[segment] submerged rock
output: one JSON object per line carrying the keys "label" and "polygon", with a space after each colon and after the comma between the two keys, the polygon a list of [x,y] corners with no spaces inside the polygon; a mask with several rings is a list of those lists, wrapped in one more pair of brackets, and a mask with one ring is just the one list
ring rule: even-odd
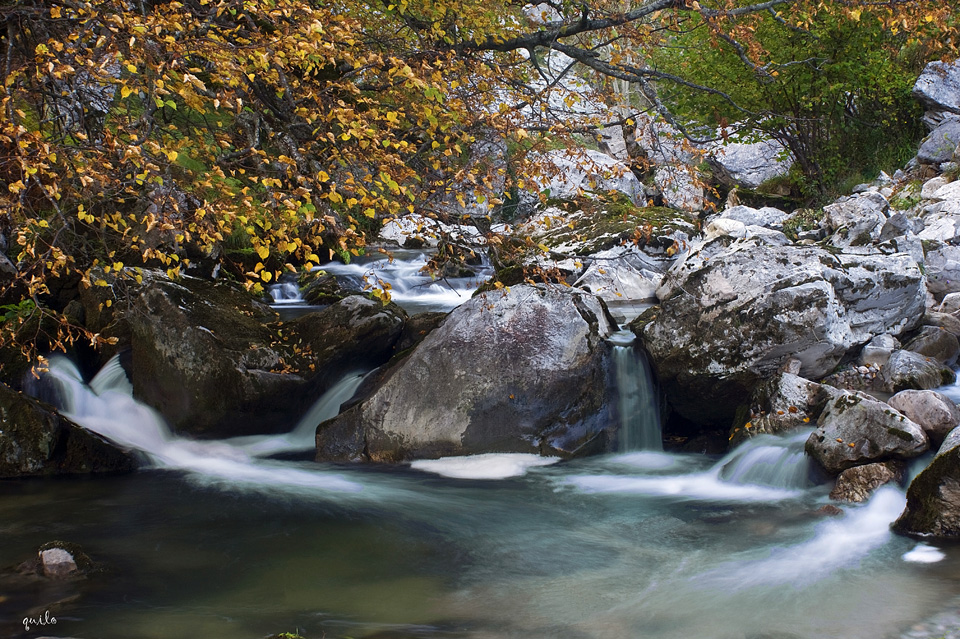
{"label": "submerged rock", "polygon": [[827,404],[817,423],[817,430],[808,438],[805,449],[829,474],[836,475],[849,468],[856,466],[893,459],[907,459],[918,456],[928,449],[929,441],[922,428],[886,404],[860,392],[844,392]]}
{"label": "submerged rock", "polygon": [[0,384],[0,478],[78,474],[131,472],[139,465],[133,456],[117,448],[105,440],[64,418],[51,407]]}
{"label": "submerged rock", "polygon": [[657,293],[661,303],[631,324],[648,351],[656,374],[672,406],[685,418],[696,423],[729,427],[736,411],[760,381],[776,373],[788,358],[800,359],[800,377],[817,380],[832,371],[844,357],[879,334],[897,334],[916,327],[922,320],[926,296],[921,272],[911,257],[902,253],[887,256],[834,254],[814,246],[769,247],[757,239],[733,241],[721,237],[690,253],[668,271]]}
{"label": "submerged rock", "polygon": [[611,388],[610,346],[602,339],[610,332],[604,309],[594,296],[559,287],[522,285],[481,295],[452,311],[443,324],[429,333],[410,355],[385,372],[373,393],[364,401],[317,428],[317,459],[390,461],[492,452],[538,453],[565,457],[608,450],[616,422],[611,407],[616,405]]}
{"label": "submerged rock", "polygon": [[946,438],[934,459],[911,483],[907,491],[907,502],[905,510],[893,525],[895,531],[906,534],[921,535],[950,538],[960,538],[960,428],[955,428]]}

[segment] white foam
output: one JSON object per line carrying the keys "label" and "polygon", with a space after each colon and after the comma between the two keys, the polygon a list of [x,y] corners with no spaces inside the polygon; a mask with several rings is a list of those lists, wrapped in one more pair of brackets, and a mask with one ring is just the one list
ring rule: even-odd
{"label": "white foam", "polygon": [[803,491],[769,487],[747,484],[733,484],[721,481],[712,473],[697,473],[697,474],[650,477],[599,475],[587,475],[570,477],[567,482],[587,493],[632,493],[656,496],[667,496],[693,499],[748,502],[777,501],[800,496]]}
{"label": "white foam", "polygon": [[902,555],[904,561],[916,563],[935,563],[940,561],[945,558],[945,554],[938,549],[923,543],[919,543],[913,549]]}
{"label": "white foam", "polygon": [[850,509],[842,516],[819,524],[812,539],[798,544],[769,550],[763,559],[726,564],[698,578],[705,587],[719,587],[735,589],[790,583],[797,585],[809,584],[821,580],[840,568],[857,565],[872,551],[888,542],[892,535],[890,525],[899,515],[905,505],[905,495],[893,487],[881,487],[865,506]]}
{"label": "white foam", "polygon": [[174,436],[159,413],[131,397],[132,388],[115,357],[88,387],[74,365],[63,357],[55,357],[50,360],[48,376],[57,383],[62,413],[78,424],[109,439],[122,447],[142,451],[157,467],[188,471],[199,481],[253,487],[269,486],[299,489],[305,488],[339,492],[356,492],[362,490],[362,486],[333,473],[295,469],[251,458],[247,450],[228,441],[195,441]]}
{"label": "white foam", "polygon": [[522,476],[532,467],[551,465],[559,461],[558,457],[545,457],[534,454],[509,454],[489,453],[476,455],[442,458],[434,460],[419,460],[411,463],[411,468],[452,478],[465,479],[491,480]]}

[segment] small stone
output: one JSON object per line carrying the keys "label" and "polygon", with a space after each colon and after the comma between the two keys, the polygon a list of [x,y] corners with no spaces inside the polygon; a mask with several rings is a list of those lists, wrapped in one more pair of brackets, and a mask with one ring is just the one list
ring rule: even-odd
{"label": "small stone", "polygon": [[78,566],[72,554],[63,548],[50,548],[39,553],[43,572],[45,576],[57,579],[66,577],[78,572]]}

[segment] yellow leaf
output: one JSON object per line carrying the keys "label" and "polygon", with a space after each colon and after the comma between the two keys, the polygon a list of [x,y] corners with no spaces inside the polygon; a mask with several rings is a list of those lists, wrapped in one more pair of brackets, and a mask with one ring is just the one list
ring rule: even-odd
{"label": "yellow leaf", "polygon": [[265,282],[269,282],[271,281],[273,276],[271,272],[266,270],[262,270],[260,274],[261,279]]}
{"label": "yellow leaf", "polygon": [[132,90],[128,87],[124,85],[121,89],[121,96],[122,98],[126,98],[130,96],[132,94]]}
{"label": "yellow leaf", "polygon": [[257,252],[258,256],[262,259],[266,259],[269,255],[269,248],[263,245],[257,248]]}
{"label": "yellow leaf", "polygon": [[366,217],[373,218],[375,217],[375,210],[372,208],[366,208],[363,213]]}
{"label": "yellow leaf", "polygon": [[168,158],[169,162],[175,162],[178,156],[178,152],[174,151],[167,151],[166,154]]}

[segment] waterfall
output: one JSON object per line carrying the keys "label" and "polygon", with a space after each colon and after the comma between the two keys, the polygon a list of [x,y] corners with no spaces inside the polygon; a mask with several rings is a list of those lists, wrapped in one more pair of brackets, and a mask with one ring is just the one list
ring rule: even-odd
{"label": "waterfall", "polygon": [[275,305],[298,304],[303,304],[304,302],[300,289],[296,281],[285,281],[272,285],[268,288],[268,292]]}
{"label": "waterfall", "polygon": [[804,451],[804,445],[813,429],[803,429],[787,436],[765,435],[758,435],[745,442],[729,453],[715,465],[714,470],[719,480],[739,484],[751,484],[790,489],[805,488],[809,487],[810,462]]}
{"label": "waterfall", "polygon": [[392,300],[410,313],[433,311],[447,312],[468,300],[479,285],[492,275],[492,268],[486,263],[473,267],[474,275],[459,277],[435,277],[426,272],[431,255],[427,252],[398,250],[393,252],[393,258],[358,259],[349,264],[330,263],[319,268],[323,271],[352,282],[359,287],[377,286],[379,281],[389,284]]}
{"label": "waterfall", "polygon": [[[154,410],[132,397],[132,387],[117,358],[111,359],[90,383],[86,384],[75,365],[64,357],[56,356],[50,359],[48,372],[44,374],[43,381],[50,386],[61,413],[81,426],[108,439],[120,447],[142,452],[155,467],[186,471],[206,481],[259,488],[274,487],[345,492],[359,492],[361,486],[336,474],[295,468],[267,460],[255,459],[255,455],[309,447],[313,444],[305,441],[307,427],[302,425],[284,438],[259,438],[252,441],[238,443],[230,441],[195,441],[173,435],[162,417]],[[341,398],[355,391],[360,382],[357,375],[351,375],[334,388]],[[321,419],[341,403],[327,394],[317,402],[322,407],[317,413]]]}
{"label": "waterfall", "polygon": [[622,330],[611,336],[610,341],[614,344],[613,353],[618,394],[618,410],[620,422],[618,451],[623,452],[639,450],[662,450],[662,442],[659,407],[653,377],[648,363],[642,352],[634,347],[635,336],[628,330]]}

